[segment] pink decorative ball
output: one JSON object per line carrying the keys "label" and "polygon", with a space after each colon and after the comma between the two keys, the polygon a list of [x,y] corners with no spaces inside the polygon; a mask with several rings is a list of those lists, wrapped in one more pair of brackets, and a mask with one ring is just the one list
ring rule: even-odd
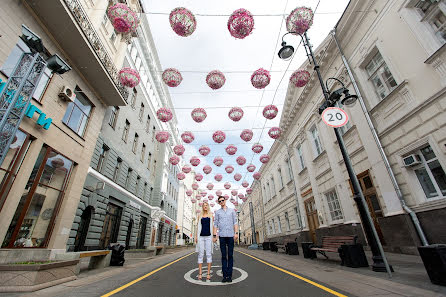
{"label": "pink decorative ball", "polygon": [[199,173],[197,173],[195,177],[196,182],[197,181],[201,181],[203,179],[203,175]]}
{"label": "pink decorative ball", "polygon": [[[209,194],[208,197],[209,200],[213,200],[214,198],[215,197],[211,194]],[[212,204],[211,206],[213,206]]]}
{"label": "pink decorative ball", "polygon": [[169,162],[173,165],[177,165],[180,161],[180,158],[178,156],[174,155],[169,158]]}
{"label": "pink decorative ball", "polygon": [[257,180],[259,180],[261,177],[261,173],[257,172],[253,174],[253,178]]}
{"label": "pink decorative ball", "polygon": [[233,189],[232,191],[231,189],[231,194],[232,196],[236,196],[238,192],[237,190]]}
{"label": "pink decorative ball", "polygon": [[230,165],[229,165],[225,167],[225,171],[230,174],[234,171],[234,167]]}
{"label": "pink decorative ball", "polygon": [[248,172],[254,172],[256,168],[256,166],[252,164],[248,165],[247,168]]}
{"label": "pink decorative ball", "polygon": [[218,143],[222,143],[225,140],[226,136],[224,132],[219,130],[214,132],[212,137],[214,141],[214,142]]}
{"label": "pink decorative ball", "polygon": [[185,150],[184,146],[182,145],[176,145],[173,149],[173,150],[175,154],[180,156],[184,154]]}
{"label": "pink decorative ball", "polygon": [[129,67],[124,67],[118,73],[121,84],[127,87],[132,88],[136,87],[140,82],[140,76],[137,70],[133,69]]}
{"label": "pink decorative ball", "polygon": [[234,121],[238,121],[243,117],[244,113],[242,109],[238,107],[235,107],[231,108],[228,114],[229,118]]}
{"label": "pink decorative ball", "polygon": [[231,184],[228,182],[227,181],[224,185],[225,190],[226,189],[230,189],[231,188]]}
{"label": "pink decorative ball", "polygon": [[234,201],[233,205],[236,206],[238,206],[240,204],[236,201]]}
{"label": "pink decorative ball", "polygon": [[199,187],[200,186],[196,183],[193,183],[192,186],[193,190],[197,190]]}
{"label": "pink decorative ball", "polygon": [[237,151],[237,147],[233,145],[228,145],[225,149],[228,154],[230,155],[234,155]]}
{"label": "pink decorative ball", "polygon": [[173,115],[170,109],[166,108],[162,107],[164,108],[160,108],[157,112],[157,116],[159,120],[163,122],[167,122],[171,120],[173,116]]}
{"label": "pink decorative ball", "polygon": [[208,74],[206,78],[206,82],[210,88],[215,89],[213,90],[219,89],[223,86],[226,80],[226,79],[223,73],[217,70],[213,70]]}
{"label": "pink decorative ball", "polygon": [[206,197],[207,193],[206,191],[201,191],[200,194],[203,198]]}
{"label": "pink decorative ball", "polygon": [[210,190],[212,190],[214,186],[212,183],[208,183],[207,185],[207,189]]}
{"label": "pink decorative ball", "polygon": [[236,161],[238,165],[244,165],[246,162],[246,158],[242,156],[238,156],[240,157],[237,157]]}
{"label": "pink decorative ball", "polygon": [[278,112],[278,108],[274,105],[267,105],[263,110],[263,115],[265,118],[270,120],[275,118],[277,116]]}
{"label": "pink decorative ball", "polygon": [[270,159],[270,158],[269,156],[265,154],[265,155],[260,156],[260,162],[264,164],[268,163]]}
{"label": "pink decorative ball", "polygon": [[179,172],[178,174],[177,172],[177,179],[180,180],[184,180],[185,178],[185,174],[183,172]]}
{"label": "pink decorative ball", "polygon": [[194,137],[193,133],[189,131],[186,131],[181,134],[181,136],[182,140],[186,143],[188,144],[194,141]]}
{"label": "pink decorative ball", "polygon": [[259,154],[261,151],[262,153],[263,147],[260,143],[257,143],[252,146],[252,151],[257,154]]}
{"label": "pink decorative ball", "polygon": [[202,198],[200,194],[196,195],[196,199],[198,200],[202,200],[200,199]]}
{"label": "pink decorative ball", "polygon": [[206,174],[208,174],[212,172],[212,167],[209,165],[205,165],[203,168],[203,172]]}
{"label": "pink decorative ball", "polygon": [[186,195],[190,197],[191,195],[192,197],[193,191],[191,190],[187,190],[186,193]]}
{"label": "pink decorative ball", "polygon": [[239,173],[237,173],[234,175],[234,179],[237,181],[240,181],[242,177],[243,176]]}
{"label": "pink decorative ball", "polygon": [[309,72],[305,70],[297,70],[291,75],[290,79],[290,83],[294,85],[296,87],[302,87],[306,85],[309,81],[311,76]]}
{"label": "pink decorative ball", "polygon": [[196,108],[192,110],[191,115],[194,121],[198,123],[202,122],[206,119],[207,115],[205,110],[202,108]]}
{"label": "pink decorative ball", "polygon": [[236,202],[234,198],[230,198],[229,200],[231,203],[235,203]]}
{"label": "pink decorative ball", "polygon": [[281,129],[278,127],[272,127],[268,132],[268,134],[271,138],[276,139],[280,138],[281,134]]}
{"label": "pink decorative ball", "polygon": [[241,192],[239,195],[238,193],[238,198],[243,199],[244,199],[244,196]]}
{"label": "pink decorative ball", "polygon": [[[202,207],[203,206],[203,202],[199,202],[199,206]],[[199,210],[198,209],[198,211],[199,211]]]}
{"label": "pink decorative ball", "polygon": [[215,205],[215,203],[211,202],[210,205],[212,207],[216,206]]}
{"label": "pink decorative ball", "polygon": [[246,181],[243,181],[242,184],[243,187],[247,188],[249,185],[250,184]]}
{"label": "pink decorative ball", "polygon": [[170,136],[170,133],[166,131],[160,131],[156,133],[155,137],[158,142],[163,143],[167,142]]}
{"label": "pink decorative ball", "polygon": [[217,196],[222,196],[222,191],[221,190],[217,190],[216,193]]}
{"label": "pink decorative ball", "polygon": [[118,3],[108,8],[107,13],[116,31],[120,33],[126,33],[135,32],[139,24],[139,20],[137,14],[133,11],[126,5],[122,3]]}
{"label": "pink decorative ball", "polygon": [[232,36],[239,39],[243,39],[249,35],[250,35],[254,27],[254,19],[252,15],[248,10],[242,8],[234,11],[229,18],[227,25],[229,31]]}
{"label": "pink decorative ball", "polygon": [[199,148],[199,153],[203,156],[207,156],[210,152],[210,148],[207,146],[204,145]]}
{"label": "pink decorative ball", "polygon": [[203,201],[204,203],[208,203],[208,199],[204,199]]}
{"label": "pink decorative ball", "polygon": [[311,8],[303,7],[298,7],[293,10],[287,18],[286,21],[286,25],[287,31],[296,34],[303,34],[310,28],[313,23],[313,18],[314,14]]}
{"label": "pink decorative ball", "polygon": [[193,167],[194,165],[194,167],[199,165],[201,161],[200,160],[197,156],[193,156],[192,158],[191,156],[190,163]]}
{"label": "pink decorative ball", "polygon": [[192,198],[191,201],[192,203],[196,203],[198,201],[196,199]]}
{"label": "pink decorative ball", "polygon": [[192,12],[187,9],[183,7],[179,7],[172,10],[169,16],[169,21],[172,28],[174,32],[180,36],[185,37],[189,36],[195,31],[196,27],[196,20]]}
{"label": "pink decorative ball", "polygon": [[241,132],[240,136],[243,141],[248,142],[252,140],[253,136],[253,131],[249,129],[245,129]]}
{"label": "pink decorative ball", "polygon": [[257,69],[259,70],[254,71],[254,72],[251,77],[251,82],[254,87],[258,89],[262,89],[269,85],[271,78],[270,73],[268,70],[261,68]]}
{"label": "pink decorative ball", "polygon": [[246,192],[249,196],[251,194],[253,190],[251,188],[247,188],[246,191]]}
{"label": "pink decorative ball", "polygon": [[229,195],[225,194],[223,197],[226,199],[224,200],[228,200],[229,199]]}
{"label": "pink decorative ball", "polygon": [[183,79],[181,74],[177,69],[173,68],[168,68],[163,71],[162,78],[163,82],[170,87],[177,87],[181,83]]}
{"label": "pink decorative ball", "polygon": [[217,157],[214,158],[213,162],[216,166],[220,167],[223,163],[224,161],[222,157],[217,156]]}
{"label": "pink decorative ball", "polygon": [[220,181],[222,180],[223,176],[220,174],[216,174],[214,177],[215,180],[219,182]]}
{"label": "pink decorative ball", "polygon": [[187,165],[185,165],[182,167],[182,171],[187,174],[188,173],[190,173],[192,169],[189,165],[185,164]]}

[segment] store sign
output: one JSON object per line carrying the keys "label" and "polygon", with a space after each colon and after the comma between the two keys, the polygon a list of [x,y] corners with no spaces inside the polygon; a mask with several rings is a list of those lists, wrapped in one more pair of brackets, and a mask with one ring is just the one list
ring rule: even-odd
{"label": "store sign", "polygon": [[[37,124],[41,126],[46,130],[48,130],[52,122],[52,118],[46,118],[46,114],[44,113],[37,107],[31,103],[29,103],[27,111],[26,109],[25,115],[26,117],[31,118],[33,117],[36,112],[39,116],[37,120]],[[15,91],[6,91],[7,97],[6,95],[6,100],[10,101],[13,98]],[[6,85],[7,84],[0,79],[0,94],[3,90],[3,89]],[[20,96],[20,100],[24,97]],[[20,104],[21,100],[16,104]]]}

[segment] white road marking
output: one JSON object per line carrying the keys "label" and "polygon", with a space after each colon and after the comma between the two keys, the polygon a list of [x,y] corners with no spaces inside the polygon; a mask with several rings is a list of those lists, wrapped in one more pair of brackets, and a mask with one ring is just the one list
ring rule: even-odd
{"label": "white road marking", "polygon": [[[185,273],[184,277],[188,282],[199,285],[212,286],[229,285],[234,284],[240,282],[244,280],[248,277],[248,273],[240,268],[234,267],[233,266],[233,270],[238,270],[241,274],[241,276],[235,279],[233,279],[231,283],[222,283],[220,278],[218,281],[205,280],[206,281],[195,279],[193,279],[191,275],[196,271],[199,269],[197,268],[193,269]],[[216,273],[217,275],[222,276],[222,272],[223,271],[219,270]],[[207,271],[203,273],[203,278],[205,279],[207,275]],[[222,266],[211,266],[216,268]],[[212,274],[212,269],[211,272]]]}

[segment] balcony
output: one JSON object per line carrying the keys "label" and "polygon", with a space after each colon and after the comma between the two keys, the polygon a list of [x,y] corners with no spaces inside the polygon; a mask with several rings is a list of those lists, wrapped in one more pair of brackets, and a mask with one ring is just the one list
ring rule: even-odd
{"label": "balcony", "polygon": [[128,90],[119,82],[118,75],[118,70],[115,66],[105,47],[83,8],[79,0],[56,0],[46,1],[24,0],[28,5],[45,25],[52,35],[68,56],[67,59],[85,78],[94,89],[104,103],[109,106],[121,106],[125,105],[129,94]]}

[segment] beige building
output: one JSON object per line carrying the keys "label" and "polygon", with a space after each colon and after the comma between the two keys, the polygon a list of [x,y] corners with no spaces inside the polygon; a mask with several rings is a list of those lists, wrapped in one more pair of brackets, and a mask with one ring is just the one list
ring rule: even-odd
{"label": "beige building", "polygon": [[[444,1],[397,0],[387,1],[383,0],[367,1],[352,0],[336,26],[336,36],[359,87],[356,91],[333,36],[329,35],[315,51],[324,79],[337,78],[353,93],[360,94],[364,104],[357,103],[353,108],[345,108],[350,118],[349,123],[340,129],[377,230],[385,249],[405,253],[414,253],[424,235],[429,243],[446,243],[446,175],[446,135],[445,130],[446,88],[445,44],[446,38],[446,5]],[[346,235],[357,234],[364,244],[365,240],[346,170],[333,129],[322,122],[318,110],[323,101],[320,85],[312,66],[307,62],[300,67],[312,73],[310,82],[303,88],[288,87],[280,126],[283,130],[280,142],[276,140],[269,153],[271,160],[261,168],[262,177],[260,181],[262,190],[257,196],[263,199],[267,240],[287,239],[291,240],[321,242],[322,235]],[[342,86],[338,82],[329,79],[328,85],[330,93]],[[294,174],[297,186],[298,206],[295,199],[290,171]],[[415,229],[418,217],[421,231]],[[287,156],[287,146],[291,155],[290,161]]]}
{"label": "beige building", "polygon": [[[6,159],[1,166],[0,208],[0,237],[2,244],[0,252],[0,262],[15,260],[13,255],[20,255],[20,260],[35,259],[42,260],[60,252],[65,252],[68,238],[90,162],[107,106],[125,106],[129,91],[121,85],[118,79],[118,74],[123,62],[127,45],[125,41],[131,38],[115,32],[105,13],[107,7],[112,1],[69,0],[49,1],[18,1],[7,0],[2,2],[3,8],[0,12],[2,42],[0,46],[0,79],[5,82],[16,64],[22,52],[28,52],[29,48],[19,39],[22,23],[40,36],[45,47],[45,55],[59,54],[73,69],[62,75],[52,75],[49,70],[44,73],[32,100],[31,104],[52,121],[49,127],[43,128],[37,124],[38,114],[31,118],[24,117]],[[72,99],[59,95],[65,87],[75,91]],[[132,9],[139,11],[139,1],[127,1]]]}

